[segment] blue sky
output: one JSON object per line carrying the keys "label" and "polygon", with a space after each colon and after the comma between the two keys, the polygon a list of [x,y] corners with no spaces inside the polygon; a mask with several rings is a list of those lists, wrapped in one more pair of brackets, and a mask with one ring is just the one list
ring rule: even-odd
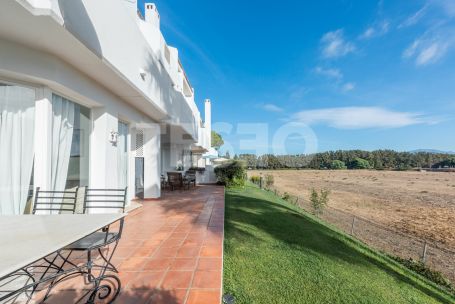
{"label": "blue sky", "polygon": [[[224,149],[234,153],[253,153],[276,152],[299,153],[340,149],[363,149],[370,150],[388,148],[402,151],[425,148],[455,151],[455,0],[373,1],[356,0],[286,1],[277,2],[249,1],[191,1],[155,0],[161,15],[162,30],[168,43],[179,49],[181,60],[196,92],[196,99],[202,110],[204,97],[212,99],[214,128],[219,130],[227,143]],[[286,147],[277,148],[277,132],[286,137],[280,141]]]}

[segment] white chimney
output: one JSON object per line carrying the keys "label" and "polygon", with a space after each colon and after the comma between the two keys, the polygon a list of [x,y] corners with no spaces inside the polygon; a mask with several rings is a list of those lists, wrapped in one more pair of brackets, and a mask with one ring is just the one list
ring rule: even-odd
{"label": "white chimney", "polygon": [[208,139],[208,147],[212,147],[211,138],[211,103],[210,99],[206,99],[205,102],[205,126],[206,132]]}
{"label": "white chimney", "polygon": [[144,17],[146,22],[151,24],[160,29],[160,16],[156,6],[154,3],[146,2],[145,4]]}

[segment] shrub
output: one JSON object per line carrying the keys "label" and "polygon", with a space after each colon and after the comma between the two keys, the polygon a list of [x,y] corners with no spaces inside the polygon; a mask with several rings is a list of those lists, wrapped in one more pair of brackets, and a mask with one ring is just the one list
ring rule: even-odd
{"label": "shrub", "polygon": [[401,264],[415,272],[418,273],[431,281],[447,289],[455,295],[455,287],[439,272],[431,269],[422,262],[413,260],[412,258],[408,259],[401,259],[403,258],[393,256],[392,258],[397,261]]}
{"label": "shrub", "polygon": [[346,164],[342,161],[338,160],[333,160],[330,164],[329,168],[333,170],[340,170],[347,169],[347,168]]}
{"label": "shrub", "polygon": [[310,201],[311,201],[314,212],[314,214],[322,214],[324,209],[328,204],[330,191],[328,190],[322,189],[319,194],[315,189],[312,189],[310,196]]}
{"label": "shrub", "polygon": [[291,197],[289,193],[288,192],[284,192],[283,196],[282,197],[283,200],[289,201]]}
{"label": "shrub", "polygon": [[267,189],[271,188],[274,184],[274,178],[272,174],[269,174],[265,175],[265,186]]}
{"label": "shrub", "polygon": [[214,169],[218,182],[227,186],[228,187],[239,187],[237,186],[244,187],[246,173],[244,165],[241,161],[234,160],[226,163],[219,166]]}
{"label": "shrub", "polygon": [[258,185],[260,184],[261,177],[256,175],[254,175],[250,177],[250,181],[255,184]]}
{"label": "shrub", "polygon": [[372,168],[371,164],[367,160],[360,158],[356,157],[350,164],[350,169],[370,169]]}

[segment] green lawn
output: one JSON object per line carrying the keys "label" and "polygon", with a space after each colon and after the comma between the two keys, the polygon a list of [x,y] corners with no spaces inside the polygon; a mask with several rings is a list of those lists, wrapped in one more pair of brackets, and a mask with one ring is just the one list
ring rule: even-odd
{"label": "green lawn", "polygon": [[444,293],[428,282],[387,258],[368,249],[361,244],[326,226],[270,193],[248,185],[245,189],[226,189],[226,216],[224,262],[224,292],[234,294],[237,303],[263,303],[325,303],[329,304],[338,303],[455,303],[455,299]]}

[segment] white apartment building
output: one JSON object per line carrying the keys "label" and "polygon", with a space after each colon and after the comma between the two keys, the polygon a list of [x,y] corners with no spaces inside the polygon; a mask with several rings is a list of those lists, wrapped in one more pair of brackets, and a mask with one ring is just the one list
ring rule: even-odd
{"label": "white apartment building", "polygon": [[145,3],[145,16],[139,15],[136,0],[5,0],[0,2],[0,214],[23,214],[29,207],[33,188],[59,191],[80,186],[99,188],[122,188],[128,186],[128,201],[134,197],[157,198],[161,195],[160,176],[167,171],[205,165],[201,155],[210,149],[210,100],[205,101],[205,123],[194,101],[194,91],[180,62],[178,50],[167,44],[160,30],[160,16],[154,3]]}

